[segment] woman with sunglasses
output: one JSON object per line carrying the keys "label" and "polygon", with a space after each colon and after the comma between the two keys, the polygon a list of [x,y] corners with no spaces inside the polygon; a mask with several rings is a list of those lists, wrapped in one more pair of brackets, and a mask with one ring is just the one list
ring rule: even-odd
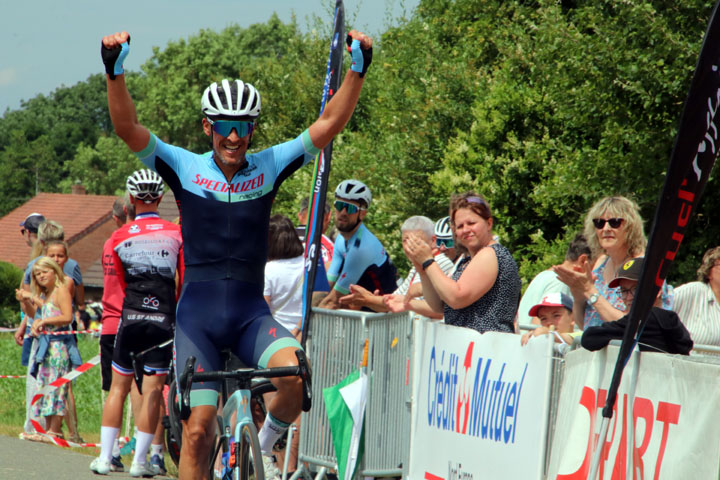
{"label": "woman with sunglasses", "polygon": [[[612,288],[608,285],[616,276],[616,274],[629,259],[643,256],[647,242],[643,229],[643,221],[640,215],[638,206],[634,201],[622,196],[610,196],[597,201],[587,213],[584,224],[584,234],[596,260],[593,267],[587,261],[572,268],[560,265],[552,267],[559,279],[570,287],[574,298],[573,314],[576,325],[583,329],[588,326],[598,326],[605,322],[618,320],[625,315],[625,306],[618,288]],[[663,306],[668,309],[671,302],[671,295],[668,285],[663,285]]]}
{"label": "woman with sunglasses", "polygon": [[494,238],[492,230],[493,220],[489,204],[484,198],[472,191],[451,197],[450,217],[458,244],[466,248],[469,255],[461,260],[451,278],[445,275],[433,258],[431,247],[417,235],[409,235],[403,242],[404,251],[421,276],[424,298],[434,311],[444,313],[445,323],[474,329],[481,333],[492,331],[514,333],[513,322],[519,301],[521,284],[517,265],[509,251]]}

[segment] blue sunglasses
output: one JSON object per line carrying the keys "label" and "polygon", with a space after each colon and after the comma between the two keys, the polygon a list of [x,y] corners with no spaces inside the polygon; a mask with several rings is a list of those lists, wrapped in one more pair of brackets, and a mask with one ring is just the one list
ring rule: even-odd
{"label": "blue sunglasses", "polygon": [[248,121],[212,120],[208,118],[208,121],[211,125],[214,132],[224,137],[228,137],[231,133],[233,129],[235,129],[239,137],[244,137],[252,133],[254,126],[254,122]]}
{"label": "blue sunglasses", "polygon": [[341,201],[335,201],[334,204],[335,209],[339,212],[340,212],[344,209],[346,209],[348,214],[352,215],[353,214],[357,213],[360,209],[361,208],[353,204]]}

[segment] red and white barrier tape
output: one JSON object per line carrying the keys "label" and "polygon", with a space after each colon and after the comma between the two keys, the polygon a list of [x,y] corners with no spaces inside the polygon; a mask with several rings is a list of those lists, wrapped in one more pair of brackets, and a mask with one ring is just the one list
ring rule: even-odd
{"label": "red and white barrier tape", "polygon": [[[31,402],[31,406],[33,405],[45,395],[66,384],[100,363],[100,355],[97,355],[87,362],[47,385],[37,392]],[[77,443],[68,441],[64,439],[48,435],[41,425],[35,420],[31,418],[31,422],[33,426],[38,433],[47,437],[55,444],[62,447],[99,447],[99,444],[91,443]]]}
{"label": "red and white barrier tape", "polygon": [[[101,332],[99,329],[87,329],[85,330],[56,331],[41,332],[40,335],[58,335],[81,334],[93,334]],[[17,328],[12,328],[0,327],[0,333],[13,333],[17,331]],[[28,338],[31,335],[25,335],[24,338]]]}
{"label": "red and white barrier tape", "polygon": [[88,329],[84,330],[80,330],[62,331],[55,331],[41,332],[40,335],[58,335],[81,334],[90,334],[97,333],[101,330],[97,329]]}
{"label": "red and white barrier tape", "polygon": [[20,378],[24,378],[27,376],[23,375],[0,375],[0,378],[12,378],[16,379]]}

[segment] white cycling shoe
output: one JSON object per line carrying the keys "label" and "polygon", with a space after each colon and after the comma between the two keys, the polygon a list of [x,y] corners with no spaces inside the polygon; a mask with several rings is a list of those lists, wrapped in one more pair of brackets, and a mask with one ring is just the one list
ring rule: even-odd
{"label": "white cycling shoe", "polygon": [[281,471],[277,467],[275,463],[275,457],[271,455],[266,455],[262,455],[263,464],[265,475],[265,480],[281,480]]}

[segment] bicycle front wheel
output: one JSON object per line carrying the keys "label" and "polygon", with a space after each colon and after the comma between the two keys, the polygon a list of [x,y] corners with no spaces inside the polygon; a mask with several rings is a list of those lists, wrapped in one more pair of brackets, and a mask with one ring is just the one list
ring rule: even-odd
{"label": "bicycle front wheel", "polygon": [[265,480],[263,462],[259,443],[257,430],[254,424],[250,423],[246,423],[241,426],[239,438],[237,438],[234,446],[236,450],[235,455],[237,462],[233,476],[233,480]]}

